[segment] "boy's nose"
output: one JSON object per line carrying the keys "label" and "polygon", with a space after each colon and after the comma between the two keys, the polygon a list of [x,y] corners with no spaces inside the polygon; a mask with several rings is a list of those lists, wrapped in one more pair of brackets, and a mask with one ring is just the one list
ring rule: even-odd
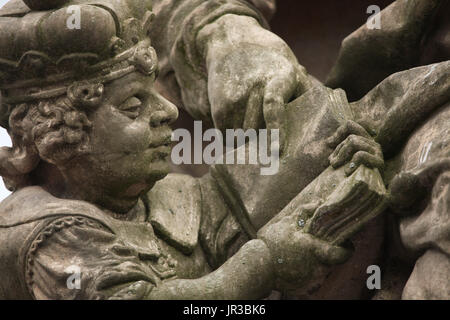
{"label": "boy's nose", "polygon": [[159,126],[172,124],[178,117],[178,110],[176,106],[160,95],[158,93],[156,97],[160,106],[160,107],[157,111],[153,112],[150,119],[150,125],[153,127],[157,127]]}

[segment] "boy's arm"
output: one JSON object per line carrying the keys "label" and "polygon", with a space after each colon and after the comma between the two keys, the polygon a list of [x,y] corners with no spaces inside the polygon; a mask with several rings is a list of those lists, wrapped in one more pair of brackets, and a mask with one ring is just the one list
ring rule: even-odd
{"label": "boy's arm", "polygon": [[153,289],[147,298],[153,300],[233,300],[262,299],[269,295],[274,286],[274,279],[273,266],[271,254],[268,248],[262,240],[254,240],[247,243],[232,257],[228,260],[219,268],[213,272],[199,279],[180,279],[168,281]]}

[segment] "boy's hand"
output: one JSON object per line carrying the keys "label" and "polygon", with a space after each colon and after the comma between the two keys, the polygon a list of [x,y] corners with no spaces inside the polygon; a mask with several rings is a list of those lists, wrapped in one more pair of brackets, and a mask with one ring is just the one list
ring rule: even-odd
{"label": "boy's hand", "polygon": [[305,289],[323,281],[327,273],[332,265],[344,263],[351,255],[351,251],[342,247],[332,245],[327,242],[314,237],[303,231],[303,225],[301,220],[298,220],[298,215],[289,215],[277,222],[263,229],[258,233],[258,237],[264,241],[271,251],[275,273],[276,281],[276,289],[280,291],[298,290],[300,288],[304,287]]}

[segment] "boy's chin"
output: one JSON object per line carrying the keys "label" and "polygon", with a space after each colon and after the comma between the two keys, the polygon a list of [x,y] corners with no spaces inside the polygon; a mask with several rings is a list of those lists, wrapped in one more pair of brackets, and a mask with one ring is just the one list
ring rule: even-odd
{"label": "boy's chin", "polygon": [[148,172],[142,175],[140,179],[134,179],[134,183],[127,188],[128,189],[123,190],[121,196],[124,196],[126,198],[131,198],[139,196],[146,193],[152,189],[156,182],[165,178],[170,172],[170,164],[166,161],[159,161],[151,163]]}
{"label": "boy's chin", "polygon": [[148,182],[153,182],[153,184],[157,181],[162,179],[166,177],[170,172],[171,170],[169,162],[166,160],[160,160],[162,161],[153,162],[151,165],[151,172],[149,176]]}

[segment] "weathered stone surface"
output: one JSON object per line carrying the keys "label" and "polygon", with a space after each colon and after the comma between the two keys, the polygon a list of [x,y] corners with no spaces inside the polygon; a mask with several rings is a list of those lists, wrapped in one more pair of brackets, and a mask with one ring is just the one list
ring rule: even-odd
{"label": "weathered stone surface", "polygon": [[[0,299],[263,299],[275,290],[288,299],[360,299],[374,296],[366,287],[367,267],[376,263],[384,269],[382,287],[374,299],[449,299],[449,269],[450,77],[448,56],[437,58],[425,46],[438,43],[443,48],[446,44],[438,9],[449,9],[440,1],[399,1],[385,10],[386,30],[371,31],[363,27],[344,42],[342,52],[327,84],[342,88],[333,90],[318,82],[299,64],[287,44],[265,28],[276,4],[269,0],[161,0],[149,1],[133,0],[99,1],[12,1],[0,14],[0,121],[12,137],[13,147],[0,149],[0,174],[14,193],[0,204]],[[169,173],[171,126],[178,116],[178,109],[160,95],[156,88],[169,95],[196,118],[222,129],[280,129],[279,168],[273,175],[260,175],[261,165],[216,164],[200,179]],[[68,5],[80,6],[81,29],[69,29],[66,23]],[[78,291],[67,285],[67,271],[74,268],[84,275]],[[418,65],[425,60],[411,53],[419,43],[426,57],[435,64]],[[248,143],[230,152],[250,158]],[[429,41],[423,39],[430,28]]]}

